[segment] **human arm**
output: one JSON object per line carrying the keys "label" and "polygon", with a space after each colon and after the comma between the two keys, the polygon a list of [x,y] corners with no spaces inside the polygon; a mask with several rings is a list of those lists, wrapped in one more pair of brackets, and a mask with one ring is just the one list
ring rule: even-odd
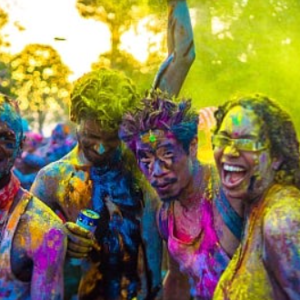
{"label": "human arm", "polygon": [[154,91],[157,88],[171,95],[178,95],[189,70],[195,58],[195,50],[193,38],[193,32],[188,8],[185,0],[168,0],[168,22],[167,35],[168,57],[162,64],[155,78],[152,87]]}
{"label": "human arm", "polygon": [[[69,220],[70,216],[66,216],[61,206],[65,206],[64,199],[68,199],[66,196],[66,188],[67,186],[66,181],[74,179],[73,173],[67,171],[70,165],[54,163],[40,170],[31,188],[31,192],[43,202],[49,206],[55,213],[59,215],[61,219],[65,222],[64,226],[68,237],[68,256],[71,257],[81,258],[86,257],[93,247],[98,249],[98,247],[94,241],[93,236],[90,232],[85,229],[80,227],[76,223]],[[75,205],[75,199],[73,199],[73,204],[77,211],[78,209]],[[67,196],[73,195],[76,196],[75,191],[74,193]]]}
{"label": "human arm", "polygon": [[141,221],[141,227],[142,229],[141,233],[144,252],[145,257],[147,266],[146,267],[148,284],[151,290],[149,294],[149,299],[155,299],[155,294],[159,293],[161,289],[162,283],[161,267],[162,263],[162,240],[159,234],[158,229],[156,223],[156,215],[159,204],[159,200],[156,194],[149,184],[145,183],[143,192],[144,198],[144,205],[143,215]]}
{"label": "human arm", "polygon": [[190,287],[188,279],[188,277],[181,272],[179,268],[179,264],[173,259],[168,254],[168,265],[169,269],[163,283],[163,299],[166,300],[189,300],[191,296],[190,295]]}
{"label": "human arm", "polygon": [[[280,199],[281,205],[269,211],[264,220],[263,233],[263,259],[270,277],[275,286],[274,292],[278,294],[280,292],[286,295],[291,300],[300,299],[300,210],[299,197],[296,199]],[[276,292],[276,287],[280,287],[277,293]],[[274,299],[280,299],[280,295],[279,297]]]}
{"label": "human arm", "polygon": [[62,223],[56,215],[45,205],[34,197],[28,206],[28,208],[24,218],[23,216],[21,226],[24,226],[24,230],[20,229],[23,233],[27,255],[33,261],[33,266],[31,280],[31,300],[52,300],[63,299],[64,292],[63,283],[63,272],[64,262],[67,244],[67,238]]}
{"label": "human arm", "polygon": [[188,277],[181,272],[179,264],[172,258],[168,251],[168,238],[169,234],[168,223],[169,203],[165,202],[159,209],[157,213],[157,225],[160,235],[166,243],[166,247],[165,248],[167,256],[168,266],[167,268],[168,270],[163,283],[163,299],[166,300],[178,300],[176,299],[186,300],[190,299],[190,287]]}

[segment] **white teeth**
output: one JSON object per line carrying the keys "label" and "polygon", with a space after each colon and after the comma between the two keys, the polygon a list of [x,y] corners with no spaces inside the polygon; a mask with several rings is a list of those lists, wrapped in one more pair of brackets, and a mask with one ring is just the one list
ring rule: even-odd
{"label": "white teeth", "polygon": [[236,166],[235,166],[224,164],[223,168],[224,168],[225,171],[234,172],[240,172],[244,171],[244,168],[243,168]]}

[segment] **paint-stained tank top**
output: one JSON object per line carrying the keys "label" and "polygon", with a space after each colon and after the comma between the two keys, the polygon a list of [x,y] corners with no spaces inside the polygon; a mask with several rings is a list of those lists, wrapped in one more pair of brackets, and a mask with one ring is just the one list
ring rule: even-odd
{"label": "paint-stained tank top", "polygon": [[11,263],[11,252],[13,240],[17,226],[21,217],[25,210],[31,197],[25,194],[19,202],[15,208],[9,219],[5,230],[3,236],[0,246],[0,257],[1,255],[0,264],[0,299],[19,300],[30,300],[30,282],[23,282],[16,278],[12,272]]}
{"label": "paint-stained tank top", "polygon": [[[213,200],[209,199],[204,196],[199,205],[201,205],[200,212],[201,212],[200,221],[201,230],[199,235],[195,239],[188,243],[177,238],[174,235],[175,222],[174,217],[174,202],[163,205],[159,213],[159,225],[162,236],[167,242],[168,251],[172,258],[178,262],[181,271],[189,277],[191,288],[191,295],[197,299],[202,300],[211,300],[219,278],[229,263],[230,258],[220,245],[214,226],[213,213]],[[210,195],[213,197],[216,195]]]}

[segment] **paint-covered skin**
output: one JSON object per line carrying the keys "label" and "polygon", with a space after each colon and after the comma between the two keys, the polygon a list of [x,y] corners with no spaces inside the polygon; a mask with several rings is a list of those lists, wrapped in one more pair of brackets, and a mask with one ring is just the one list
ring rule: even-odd
{"label": "paint-covered skin", "polygon": [[[216,230],[216,216],[215,203],[217,197],[216,190],[213,189],[209,192],[199,193],[195,199],[191,208],[184,207],[177,201],[173,201],[163,206],[160,212],[161,216],[165,215],[165,218],[161,217],[159,222],[161,231],[167,243],[169,253],[173,261],[173,267],[177,264],[177,270],[188,276],[192,296],[196,299],[211,299],[219,278],[225,269],[229,261],[230,257],[222,247],[220,243],[220,239],[218,235],[222,230]],[[212,178],[211,167],[202,165],[202,180],[206,182],[211,182]],[[183,299],[187,299],[189,296],[177,295]],[[163,223],[167,224],[165,229]],[[174,276],[174,274],[170,274],[167,276]]]}
{"label": "paint-covered skin", "polygon": [[223,147],[214,146],[214,156],[221,180],[223,189],[228,199],[243,199],[243,201],[250,202],[257,198],[268,187],[274,176],[274,171],[272,168],[272,161],[270,151],[267,146],[269,140],[265,137],[261,136],[262,121],[258,117],[253,110],[244,108],[240,106],[235,106],[226,115],[219,130],[217,135],[223,137],[231,139],[233,141],[246,140],[244,144],[250,140],[255,144],[259,146],[257,151],[239,151],[238,146],[231,145]]}
{"label": "paint-covered skin", "polygon": [[[164,204],[158,215],[158,223],[161,234],[166,241],[171,265],[165,285],[164,299],[188,299],[190,294],[198,299],[211,299],[215,288],[220,277],[227,265],[231,256],[238,245],[238,241],[226,227],[216,208],[219,192],[218,179],[212,171],[213,167],[199,164],[196,159],[197,140],[193,139],[187,152],[171,131],[163,130],[152,130],[141,134],[136,143],[136,154],[140,169],[157,192]],[[187,291],[190,284],[190,293]],[[183,273],[188,277],[183,277]]]}
{"label": "paint-covered skin", "polygon": [[15,112],[14,114],[9,104],[3,103],[1,108],[0,119],[0,179],[4,177],[9,174],[12,167],[15,161],[21,150],[20,146],[22,142],[23,137],[21,133],[22,128],[18,118],[17,118]]}
{"label": "paint-covered skin", "polygon": [[185,0],[172,0],[168,2],[168,25],[167,38],[168,56],[166,60],[164,61],[156,75],[153,85],[153,89],[159,89],[172,95],[178,95],[189,70],[195,58],[195,50],[192,27],[188,7]]}
{"label": "paint-covered skin", "polygon": [[273,185],[261,201],[253,204],[245,229],[245,235],[248,239],[244,239],[241,246],[240,246],[222,277],[214,295],[214,300],[241,300],[245,299],[250,300],[262,299],[279,300],[295,300],[300,299],[300,205],[299,201],[300,193],[295,187],[289,186]]}
{"label": "paint-covered skin", "polygon": [[162,201],[168,201],[175,198],[186,189],[191,189],[193,172],[191,158],[187,156],[183,148],[176,139],[172,133],[162,130],[154,130],[143,134],[142,134],[140,139],[137,143],[136,148],[137,158],[140,168],[150,183],[156,190]]}
{"label": "paint-covered skin", "polygon": [[[300,212],[298,175],[299,163],[299,145],[293,125],[288,115],[276,103],[265,97],[257,95],[253,97],[246,97],[226,104],[219,109],[219,127],[212,140],[215,158],[225,193],[229,199],[235,199],[244,204],[244,226],[241,244],[219,282],[214,295],[214,300],[256,299],[295,300],[300,298],[300,274],[299,270],[300,258]],[[288,136],[289,141],[283,141]]]}
{"label": "paint-covered skin", "polygon": [[[40,171],[32,188],[32,192],[40,197],[67,221],[75,221],[80,210],[84,208],[92,208],[100,213],[100,224],[95,235],[102,248],[102,253],[91,253],[93,263],[86,270],[81,282],[79,294],[82,298],[100,293],[104,294],[107,299],[114,299],[119,296],[121,277],[125,276],[129,282],[127,292],[134,296],[138,288],[137,259],[138,249],[141,243],[141,237],[148,246],[146,250],[152,286],[159,285],[161,280],[160,269],[161,258],[155,254],[160,248],[160,242],[155,225],[155,214],[158,202],[152,196],[148,199],[138,191],[133,190],[132,176],[124,167],[124,161],[132,156],[123,155],[122,159],[102,167],[95,167],[86,159],[81,150],[77,147],[62,159],[48,166]],[[145,208],[146,214],[141,212],[143,197],[145,201]],[[140,229],[140,219],[148,225]],[[128,165],[135,165],[132,158],[132,164],[127,161]],[[117,212],[122,213],[119,218]],[[99,274],[104,274],[103,279]],[[124,261],[125,255],[128,260]],[[103,285],[105,286],[103,293]]]}
{"label": "paint-covered skin", "polygon": [[56,215],[43,203],[24,190],[20,190],[16,198],[18,202],[13,211],[8,222],[6,231],[2,241],[1,246],[0,296],[6,299],[63,299],[63,267],[67,243],[66,237],[62,223]]}
{"label": "paint-covered skin", "polygon": [[38,174],[31,188],[31,192],[52,208],[56,212],[60,212],[62,219],[75,222],[79,213],[82,208],[92,208],[90,201],[92,185],[90,180],[88,170],[89,172],[90,165],[84,158],[79,156],[79,151],[77,146],[70,153],[60,160],[50,164],[41,170]]}
{"label": "paint-covered skin", "polygon": [[0,298],[21,300],[28,299],[51,299],[55,300],[63,299],[63,267],[66,249],[66,235],[61,221],[47,206],[20,187],[20,182],[11,171],[14,161],[21,150],[23,137],[22,124],[16,103],[6,96],[0,94],[0,200]]}

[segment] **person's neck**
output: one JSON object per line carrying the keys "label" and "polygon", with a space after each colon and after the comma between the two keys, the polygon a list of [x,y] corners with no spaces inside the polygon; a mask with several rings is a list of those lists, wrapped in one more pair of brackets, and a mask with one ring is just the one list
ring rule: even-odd
{"label": "person's neck", "polygon": [[201,196],[204,192],[203,187],[203,172],[202,168],[198,162],[194,162],[193,165],[194,170],[189,182],[185,188],[182,191],[178,198],[179,201],[181,205],[187,208],[191,208],[199,202],[201,198]]}
{"label": "person's neck", "polygon": [[251,213],[256,207],[260,206],[260,203],[265,200],[266,194],[267,194],[269,190],[273,185],[272,184],[265,188],[263,192],[254,198],[250,201],[246,202],[245,200],[244,205],[244,216],[246,219],[249,218],[249,217]]}

